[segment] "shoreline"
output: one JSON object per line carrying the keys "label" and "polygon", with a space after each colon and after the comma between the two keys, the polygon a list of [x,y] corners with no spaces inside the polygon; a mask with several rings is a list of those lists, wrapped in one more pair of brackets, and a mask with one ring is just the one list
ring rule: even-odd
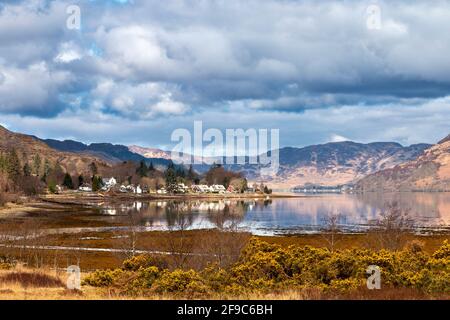
{"label": "shoreline", "polygon": [[[2,221],[0,233],[16,235],[20,235],[21,229],[15,229],[16,218],[29,221],[33,224],[28,226],[30,232],[38,230],[52,230],[56,232],[42,233],[37,239],[29,239],[30,242],[22,243],[20,239],[2,242],[10,246],[0,248],[0,252],[6,252],[18,257],[27,244],[26,250],[46,257],[48,265],[57,259],[61,263],[69,263],[62,257],[73,257],[72,263],[77,263],[79,257],[83,269],[105,269],[118,266],[120,262],[117,257],[124,254],[123,249],[130,234],[126,224],[116,221],[81,220],[60,220],[50,223],[51,215],[66,212],[70,207],[73,212],[77,211],[89,217],[100,203],[82,203],[76,198],[71,199],[74,203],[64,203],[60,201],[70,201],[63,195],[56,195],[61,199],[46,199],[46,201],[35,199],[21,205],[13,205],[0,210],[0,217]],[[166,230],[142,230],[132,229],[137,239],[136,250],[168,251],[166,246],[180,237],[184,238],[188,247],[192,245],[195,250],[200,250],[203,242],[207,243],[212,240],[217,240],[219,228],[206,229]],[[285,246],[299,246],[328,247],[327,233],[294,233],[290,234],[262,235],[252,234],[241,230],[235,235],[254,237],[268,242]],[[425,250],[430,252],[434,250],[445,240],[450,240],[450,233],[432,232],[428,234],[422,234],[406,233],[407,241],[418,241],[423,242]],[[365,247],[369,234],[365,232],[351,233],[340,233],[336,234],[338,240],[337,248],[348,249],[355,247]],[[64,232],[63,228],[72,229],[78,229],[78,233]],[[120,250],[108,252],[108,248],[115,248]],[[26,217],[30,212],[32,216]],[[73,248],[81,248],[79,251]],[[20,246],[15,249],[14,245]]]}
{"label": "shoreline", "polygon": [[183,194],[165,195],[143,194],[113,194],[109,193],[67,192],[69,193],[55,194],[48,194],[38,197],[44,202],[72,205],[88,205],[97,202],[109,201],[113,202],[120,201],[147,201],[170,200],[190,201],[191,200],[267,200],[287,198],[301,198],[312,197],[308,195],[288,193],[262,194]]}

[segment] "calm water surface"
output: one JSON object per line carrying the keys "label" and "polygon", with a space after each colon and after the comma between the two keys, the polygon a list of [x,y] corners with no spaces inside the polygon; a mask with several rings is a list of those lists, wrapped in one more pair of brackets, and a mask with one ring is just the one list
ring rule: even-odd
{"label": "calm water surface", "polygon": [[362,195],[344,194],[314,195],[297,198],[280,198],[269,200],[228,200],[206,201],[202,200],[184,201],[159,201],[123,203],[119,205],[102,205],[102,213],[110,218],[115,217],[124,219],[128,217],[133,224],[141,226],[144,230],[171,230],[212,228],[233,225],[256,234],[265,234],[308,233],[321,231],[329,215],[338,215],[341,228],[350,231],[360,231],[368,227],[370,223],[379,219],[381,214],[386,211],[387,206],[395,202],[400,210],[408,214],[415,226],[420,228],[445,229],[450,228],[450,193],[388,193],[382,194],[371,193]]}

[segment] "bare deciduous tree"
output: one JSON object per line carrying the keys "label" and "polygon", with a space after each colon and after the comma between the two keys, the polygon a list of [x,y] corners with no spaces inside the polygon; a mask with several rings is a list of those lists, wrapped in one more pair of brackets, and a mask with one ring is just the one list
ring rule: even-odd
{"label": "bare deciduous tree", "polygon": [[190,203],[172,201],[168,203],[165,209],[168,231],[165,237],[165,246],[170,253],[172,260],[173,267],[178,268],[182,268],[187,264],[192,252],[192,242],[188,240],[186,231],[193,222],[193,217]]}
{"label": "bare deciduous tree", "polygon": [[244,208],[240,202],[234,205],[225,205],[224,209],[210,213],[210,219],[217,229],[205,231],[202,237],[203,241],[199,242],[194,251],[202,255],[203,258],[197,257],[197,261],[196,268],[203,268],[207,263],[216,262],[219,267],[224,268],[236,262],[240,255],[241,251],[245,246],[250,238],[250,234],[239,229],[239,226],[244,216]]}
{"label": "bare deciduous tree", "polygon": [[409,215],[409,210],[402,209],[398,204],[398,202],[394,201],[385,205],[385,209],[379,214],[380,218],[371,223],[371,227],[367,235],[367,243],[369,247],[374,247],[380,249],[399,250],[405,245],[407,234],[412,231],[414,225],[413,221]]}
{"label": "bare deciduous tree", "polygon": [[339,222],[343,216],[339,214],[330,214],[324,217],[322,222],[323,226],[321,232],[322,237],[324,238],[328,245],[328,248],[333,252],[335,248],[337,243],[341,240],[340,236],[342,232]]}

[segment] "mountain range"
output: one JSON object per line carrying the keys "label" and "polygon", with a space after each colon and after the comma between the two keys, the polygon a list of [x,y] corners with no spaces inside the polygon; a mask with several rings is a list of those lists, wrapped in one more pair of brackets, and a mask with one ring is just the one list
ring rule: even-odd
{"label": "mountain range", "polygon": [[129,151],[142,156],[146,158],[154,158],[170,160],[171,159],[171,155],[169,151],[167,151],[155,148],[149,148],[133,145],[128,147]]}
{"label": "mountain range", "polygon": [[[108,162],[113,163],[125,161],[132,161],[137,162],[144,161],[148,163],[152,162],[156,167],[161,166],[159,167],[168,166],[170,158],[163,157],[163,153],[159,154],[155,152],[155,155],[151,155],[148,151],[145,156],[135,152],[137,146],[129,147],[123,145],[107,143],[96,143],[86,144],[72,140],[66,140],[62,141],[53,139],[43,139],[35,138],[45,143],[52,148],[59,151],[85,154],[100,158]],[[156,150],[155,148],[150,150]]]}
{"label": "mountain range", "polygon": [[357,189],[364,191],[376,191],[380,190],[389,191],[450,191],[450,135],[429,148],[428,148],[415,159],[400,164],[391,168],[379,171],[369,175],[357,182]]}
{"label": "mountain range", "polygon": [[[348,141],[309,146],[301,148],[287,147],[279,149],[279,155],[280,167],[276,175],[270,178],[260,176],[260,166],[251,164],[239,165],[224,165],[228,170],[241,171],[251,181],[263,181],[269,183],[272,188],[284,189],[311,184],[327,186],[333,186],[347,184],[355,184],[361,179],[368,175],[384,170],[389,169],[417,158],[432,145],[428,144],[417,144],[405,147],[398,143],[390,142],[377,142],[365,144]],[[75,141],[68,140],[62,141],[48,139],[42,140],[55,149],[62,151],[80,152],[90,154],[109,161],[124,161],[128,160],[137,161],[145,160],[165,166],[171,158],[171,152],[155,148],[149,148],[133,145],[128,147],[123,145],[116,145],[105,143],[95,143],[88,145]],[[206,164],[194,165],[196,171],[202,173],[206,172],[210,166]]]}
{"label": "mountain range", "polygon": [[[389,168],[416,158],[426,149],[432,146],[427,144],[417,144],[405,147],[397,143],[391,142],[378,142],[365,144],[348,141],[309,146],[302,148],[287,147],[279,149],[279,169],[276,175],[269,179],[263,178],[273,187],[282,189],[303,186],[309,184],[328,186],[332,186],[356,183],[360,179],[372,173]],[[250,179],[258,180],[263,179],[259,175],[260,167],[247,165],[244,170]]]}
{"label": "mountain range", "polygon": [[[326,186],[353,184],[360,190],[370,191],[381,190],[450,190],[450,135],[435,145],[425,144],[417,144],[406,146],[393,142],[376,142],[367,144],[348,141],[314,145],[301,148],[287,147],[279,149],[279,169],[276,175],[269,179],[260,176],[260,166],[251,164],[239,165],[224,165],[227,169],[243,172],[250,181],[264,181],[274,188],[283,189],[312,184]],[[124,161],[144,161],[164,168],[170,161],[170,152],[161,149],[103,143],[86,144],[72,140],[41,139],[33,136],[12,132],[0,126],[0,152],[15,147],[23,157],[29,157],[38,153],[59,162],[70,171],[86,170],[87,166],[93,161],[105,166]],[[209,164],[194,165],[195,170],[201,173],[209,169]]]}

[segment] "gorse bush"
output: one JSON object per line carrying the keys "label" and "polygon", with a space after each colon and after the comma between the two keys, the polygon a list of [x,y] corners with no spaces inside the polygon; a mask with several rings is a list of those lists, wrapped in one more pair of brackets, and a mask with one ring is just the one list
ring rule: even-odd
{"label": "gorse bush", "polygon": [[380,266],[382,286],[398,288],[412,288],[428,293],[450,294],[450,245],[447,240],[433,255],[426,254],[416,245],[400,251],[356,249],[332,251],[322,248],[292,246],[285,248],[258,240],[253,238],[243,250],[239,259],[234,265],[225,269],[213,264],[200,271],[178,269],[170,271],[157,259],[146,256],[139,256],[125,261],[121,269],[94,272],[85,279],[84,283],[93,286],[113,287],[125,294],[167,293],[182,294],[206,294],[210,293],[231,294],[269,292],[280,290],[292,290],[308,288],[317,288],[321,290],[351,291],[364,286],[367,278],[366,270],[369,265]]}
{"label": "gorse bush", "polygon": [[0,270],[5,270],[14,268],[16,266],[17,262],[16,260],[8,256],[2,255],[0,255]]}
{"label": "gorse bush", "polygon": [[157,267],[160,269],[166,269],[168,268],[168,264],[166,260],[162,259],[161,257],[148,255],[146,254],[142,254],[144,255],[138,255],[124,261],[123,264],[123,269],[132,271],[136,271],[140,269],[141,268],[145,268],[153,266]]}

